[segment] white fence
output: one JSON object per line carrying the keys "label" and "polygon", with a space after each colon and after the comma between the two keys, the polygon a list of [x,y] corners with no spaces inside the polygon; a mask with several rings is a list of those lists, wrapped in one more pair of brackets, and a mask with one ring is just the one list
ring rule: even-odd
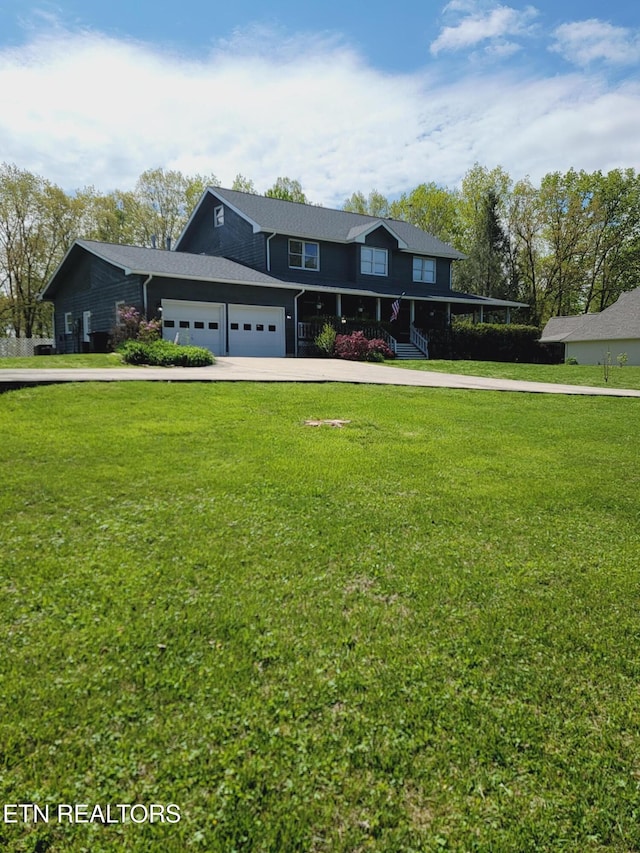
{"label": "white fence", "polygon": [[55,342],[53,338],[18,338],[8,337],[6,338],[0,338],[0,357],[16,357],[33,356],[35,353],[35,348],[39,346],[49,346],[53,347]]}

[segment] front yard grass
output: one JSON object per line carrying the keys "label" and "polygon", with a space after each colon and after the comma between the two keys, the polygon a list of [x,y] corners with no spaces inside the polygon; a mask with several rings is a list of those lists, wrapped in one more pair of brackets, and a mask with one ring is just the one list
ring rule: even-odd
{"label": "front yard grass", "polygon": [[27,368],[34,369],[46,369],[57,368],[61,369],[74,368],[84,369],[89,368],[109,368],[128,367],[118,353],[109,353],[101,354],[89,353],[85,354],[63,354],[28,357],[16,357],[0,358],[0,370],[5,369]]}
{"label": "front yard grass", "polygon": [[[5,803],[176,803],[182,811],[178,824],[0,824],[0,848],[9,851],[285,851],[569,851],[640,850],[639,461],[636,442],[640,401],[409,388],[320,385],[110,383],[29,388],[0,395],[0,533],[2,566],[0,578],[0,795]],[[306,419],[349,420],[342,428],[304,426]]]}
{"label": "front yard grass", "polygon": [[609,370],[609,380],[605,382],[603,366],[599,365],[570,365],[566,364],[548,365],[462,360],[441,360],[435,359],[426,361],[390,360],[385,363],[396,367],[458,374],[541,382],[600,387],[609,387],[633,389],[640,389],[640,367],[632,366],[611,366]]}

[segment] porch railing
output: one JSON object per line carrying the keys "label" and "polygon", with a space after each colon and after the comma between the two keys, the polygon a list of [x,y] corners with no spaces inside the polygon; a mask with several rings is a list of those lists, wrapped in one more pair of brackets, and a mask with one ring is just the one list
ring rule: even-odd
{"label": "porch railing", "polygon": [[[395,354],[397,351],[397,340],[393,337],[384,329],[374,324],[370,325],[364,325],[360,323],[353,323],[348,321],[337,329],[338,334],[349,334],[356,330],[361,331],[368,339],[379,338],[383,339]],[[302,342],[313,342],[322,330],[323,325],[315,322],[306,322],[298,321],[298,340]]]}
{"label": "porch railing", "polygon": [[298,339],[300,340],[311,341],[315,339],[321,330],[317,323],[302,322],[298,322]]}
{"label": "porch railing", "polygon": [[426,336],[417,330],[413,324],[410,325],[410,342],[415,346],[429,359],[428,340]]}

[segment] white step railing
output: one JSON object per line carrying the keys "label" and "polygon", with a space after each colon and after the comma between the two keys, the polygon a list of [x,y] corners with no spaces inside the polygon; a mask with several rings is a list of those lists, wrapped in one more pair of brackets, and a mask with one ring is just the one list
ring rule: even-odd
{"label": "white step railing", "polygon": [[397,354],[397,348],[398,344],[397,340],[388,333],[383,329],[381,328],[376,331],[377,336],[384,340],[394,354]]}
{"label": "white step railing", "polygon": [[427,337],[417,330],[412,324],[410,327],[410,342],[416,347],[425,355],[427,359],[429,358],[428,343]]}

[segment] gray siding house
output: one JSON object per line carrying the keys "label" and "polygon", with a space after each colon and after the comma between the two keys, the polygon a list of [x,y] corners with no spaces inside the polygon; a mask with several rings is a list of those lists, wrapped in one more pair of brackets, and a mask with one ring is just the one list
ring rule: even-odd
{"label": "gray siding house", "polygon": [[459,251],[408,223],[276,199],[215,187],[205,191],[172,251],[76,240],[43,292],[42,298],[54,303],[56,350],[69,353],[93,348],[105,341],[117,322],[119,305],[135,305],[149,318],[162,316],[163,338],[204,346],[218,355],[282,356],[303,354],[325,316],[372,327],[391,318],[394,302],[400,299],[399,311],[392,327],[392,344],[404,340],[425,351],[429,329],[444,327],[454,313],[472,313],[482,318],[484,310],[509,309],[522,304],[457,292],[451,288],[451,263],[465,258]]}
{"label": "gray siding house", "polygon": [[615,364],[618,356],[626,356],[626,364],[640,366],[640,286],[631,291],[622,293],[616,302],[601,312],[571,316],[553,317],[547,323],[540,338],[541,343],[564,344],[564,359],[575,358],[579,364],[590,365],[604,364],[610,359]]}

